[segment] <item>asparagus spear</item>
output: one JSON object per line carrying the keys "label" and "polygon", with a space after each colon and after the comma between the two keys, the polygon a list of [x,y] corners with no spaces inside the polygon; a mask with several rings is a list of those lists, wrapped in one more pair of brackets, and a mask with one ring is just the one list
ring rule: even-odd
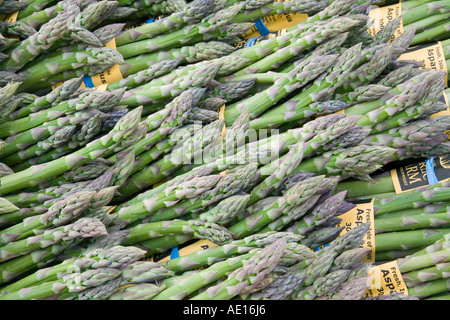
{"label": "asparagus spear", "polygon": [[211,14],[203,18],[200,22],[195,24],[192,28],[181,29],[166,35],[161,35],[147,40],[143,40],[119,46],[118,51],[125,59],[134,56],[145,53],[149,53],[164,48],[169,48],[183,44],[195,42],[205,37],[211,37],[207,33],[214,32],[219,27],[226,24],[241,10],[241,4],[237,4],[230,7]]}
{"label": "asparagus spear", "polygon": [[237,295],[251,293],[265,286],[262,283],[265,277],[274,269],[282,255],[286,241],[284,240],[278,240],[271,245],[261,250],[258,254],[247,260],[244,266],[230,273],[226,280],[215,286],[211,286],[201,293],[190,298],[190,300],[224,300],[231,299]]}
{"label": "asparagus spear", "polygon": [[[229,229],[238,239],[249,235],[262,228],[282,215],[284,211],[288,211],[296,207],[300,206],[314,196],[324,176],[317,176],[298,183],[292,187],[282,196],[269,198],[268,201],[263,200],[264,204],[261,209],[258,209],[258,202],[248,208],[250,214],[244,219],[229,227]],[[253,207],[257,208],[253,213]]]}
{"label": "asparagus spear", "polygon": [[197,22],[210,13],[214,5],[214,1],[210,0],[195,0],[187,5],[183,11],[174,12],[167,16],[139,27],[133,28],[122,33],[116,40],[117,47],[133,42],[151,38],[157,35],[177,30],[186,25]]}
{"label": "asparagus spear", "polygon": [[123,245],[130,245],[135,244],[141,241],[158,237],[165,235],[186,234],[191,234],[194,238],[201,239],[207,239],[214,243],[221,244],[227,243],[234,238],[233,237],[226,228],[220,226],[214,223],[210,223],[197,219],[184,221],[184,220],[173,219],[164,221],[139,224],[130,228],[131,230],[126,239],[124,240]]}

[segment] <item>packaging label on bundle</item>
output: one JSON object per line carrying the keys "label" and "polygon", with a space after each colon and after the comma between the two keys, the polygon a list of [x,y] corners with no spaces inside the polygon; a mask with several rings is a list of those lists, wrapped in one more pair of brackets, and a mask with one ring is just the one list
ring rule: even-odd
{"label": "packaging label on bundle", "polygon": [[[401,0],[399,3],[387,6],[384,6],[373,9],[368,14],[372,22],[372,24],[368,30],[368,33],[373,36],[374,36],[379,32],[384,29],[384,28],[388,23],[396,18],[401,17],[402,13],[401,4]],[[403,27],[403,23],[404,22],[400,21],[400,25],[395,32],[392,40],[400,36],[404,31]]]}
{"label": "packaging label on bundle", "polygon": [[235,45],[236,49],[241,49],[246,47],[250,47],[261,41],[273,38],[286,32],[286,30],[285,29],[274,32],[272,32],[266,35],[262,36],[258,34],[258,35],[247,40],[243,40],[236,43]]}
{"label": "packaging label on bundle", "polygon": [[[187,245],[183,247],[177,248],[177,255],[181,257],[184,256],[191,254],[200,250],[206,250],[213,247],[217,247],[217,244],[205,239],[200,240],[194,242],[194,243]],[[152,256],[152,261],[159,262],[157,263],[163,262],[169,260],[173,258],[174,257],[169,254],[163,254],[159,255],[156,255]]]}
{"label": "packaging label on bundle", "polygon": [[[441,42],[438,42],[432,45],[422,46],[418,46],[408,49],[408,51],[399,56],[398,60],[412,60],[417,61],[422,63],[422,68],[433,70],[442,70],[447,72],[447,66],[446,62],[443,48]],[[448,76],[447,74],[445,81],[446,86],[448,87]]]}
{"label": "packaging label on bundle", "polygon": [[387,263],[375,266],[371,268],[368,275],[369,277],[369,284],[365,294],[363,295],[366,297],[371,297],[383,295],[388,295],[393,292],[398,292],[407,295],[408,293],[407,287],[403,279],[396,261],[392,261]]}
{"label": "packaging label on bundle", "polygon": [[391,174],[396,193],[401,193],[432,184],[450,180],[450,155],[443,155],[441,156],[432,158],[422,161],[404,166],[391,170]]}
{"label": "packaging label on bundle", "polygon": [[255,21],[255,26],[244,34],[242,36],[246,39],[250,39],[258,36],[262,36],[289,28],[298,24],[304,21],[308,18],[308,14],[298,13],[286,13],[284,14],[274,15],[270,16],[266,16],[262,18]]}
{"label": "packaging label on bundle", "polygon": [[346,233],[350,230],[356,227],[361,224],[370,223],[370,229],[363,238],[364,242],[362,247],[371,249],[367,256],[361,262],[375,262],[375,244],[374,221],[374,214],[373,201],[367,202],[357,203],[355,207],[351,210],[339,216],[342,221],[335,227],[344,227],[344,228],[339,236],[341,236]]}
{"label": "packaging label on bundle", "polygon": [[[120,66],[116,64],[112,67],[104,72],[93,76],[84,76],[83,81],[79,89],[90,88],[95,88],[99,90],[106,90],[108,84],[121,80],[123,77],[120,70]],[[116,43],[115,39],[113,39],[104,46],[112,49],[116,49]],[[51,87],[54,89],[62,84],[61,82]]]}

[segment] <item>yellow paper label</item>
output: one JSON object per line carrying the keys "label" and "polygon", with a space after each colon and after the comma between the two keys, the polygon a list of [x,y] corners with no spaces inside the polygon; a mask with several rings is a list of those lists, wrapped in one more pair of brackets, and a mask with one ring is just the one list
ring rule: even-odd
{"label": "yellow paper label", "polygon": [[[219,119],[221,120],[225,120],[225,109],[226,105],[225,104],[220,108],[219,113]],[[223,140],[226,134],[226,125],[224,125],[222,131],[222,135],[221,139]]]}
{"label": "yellow paper label", "polygon": [[[202,250],[206,250],[209,248],[218,246],[218,245],[208,240],[204,239],[203,239],[194,243],[179,249],[179,255],[180,257],[188,255],[196,252]],[[170,255],[169,255],[157,261],[158,263],[170,260]]]}
{"label": "yellow paper label", "polygon": [[15,12],[7,16],[4,21],[9,23],[13,23],[17,21],[18,16],[19,12],[17,12],[19,11]]}
{"label": "yellow paper label", "polygon": [[[271,33],[287,29],[300,23],[305,21],[308,17],[308,14],[296,13],[286,13],[284,14],[274,15],[270,16],[266,16],[261,19],[264,25]],[[254,37],[261,36],[261,34],[256,26],[255,26],[242,35],[245,39],[250,39]]]}
{"label": "yellow paper label", "polygon": [[114,206],[110,208],[107,212],[107,214],[109,214],[118,206]]}
{"label": "yellow paper label", "polygon": [[[429,185],[427,168],[425,160],[419,162],[410,164],[396,168],[391,170],[391,176],[395,191],[398,194],[416,189],[420,187],[430,186]],[[450,181],[450,155],[442,155],[438,157],[434,157],[433,162],[433,168],[434,174],[439,182]]]}
{"label": "yellow paper label", "polygon": [[371,249],[367,256],[361,262],[375,262],[375,244],[374,221],[374,214],[373,201],[366,203],[361,203],[357,204],[353,209],[339,216],[342,220],[337,227],[344,227],[339,236],[341,236],[345,234],[352,229],[362,224],[366,223],[370,223],[370,227],[369,230],[364,237],[364,242],[362,247]]}
{"label": "yellow paper label", "polygon": [[398,292],[407,295],[408,291],[407,287],[403,279],[400,271],[398,267],[397,261],[393,261],[380,265],[374,266],[370,269],[369,274],[369,281],[368,288],[363,296],[367,297],[371,297],[383,295],[387,295],[393,292]]}
{"label": "yellow paper label", "polygon": [[[396,18],[401,17],[402,13],[401,2],[392,5],[379,7],[371,10],[368,15],[372,22],[372,25],[369,27],[368,32],[370,35],[375,36],[379,32],[384,29],[384,28],[388,23]],[[400,36],[404,32],[403,23],[404,22],[400,21],[400,25],[394,33],[392,40]]]}
{"label": "yellow paper label", "polygon": [[[431,70],[442,70],[447,72],[447,67],[442,45],[440,41],[435,44],[423,47],[415,47],[411,48],[406,52],[399,56],[398,60],[412,60],[420,62],[424,66],[420,67]],[[446,86],[448,86],[448,73],[445,80]]]}

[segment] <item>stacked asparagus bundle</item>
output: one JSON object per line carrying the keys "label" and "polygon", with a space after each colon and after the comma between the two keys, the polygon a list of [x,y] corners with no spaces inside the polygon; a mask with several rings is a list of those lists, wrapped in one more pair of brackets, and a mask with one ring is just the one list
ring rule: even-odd
{"label": "stacked asparagus bundle", "polygon": [[405,257],[397,259],[397,262],[403,278],[408,288],[408,295],[421,299],[432,300],[448,299],[448,264],[449,258],[448,253],[449,237],[445,236],[423,249]]}
{"label": "stacked asparagus bundle", "polygon": [[[397,59],[412,43],[416,29],[410,28],[390,42],[400,20],[395,19],[376,35],[368,34],[370,2],[337,0],[326,2],[300,0],[287,2],[198,0],[187,3],[180,1],[53,1],[33,0],[19,13],[17,22],[28,25],[30,34],[12,42],[4,49],[2,91],[5,98],[0,128],[2,173],[0,179],[0,195],[5,206],[1,215],[2,299],[228,299],[361,299],[367,286],[368,263],[361,262],[368,251],[359,247],[369,225],[341,234],[340,216],[354,207],[344,180],[352,178],[367,184],[372,174],[389,163],[445,153],[449,116],[431,117],[447,107],[439,100],[445,87],[445,72],[421,69],[416,62]],[[426,242],[409,242],[409,238],[381,241],[392,233],[409,231],[411,218],[397,230],[386,229],[393,221],[381,215],[427,205],[446,203],[447,183],[400,198],[375,197],[376,250],[386,242],[420,250],[446,234],[447,211],[434,218],[414,215]],[[235,46],[259,18],[297,12],[309,14],[306,21],[240,49]],[[89,242],[67,239],[61,244],[51,237],[87,219],[96,219],[105,230]],[[162,263],[145,260],[197,240],[208,240],[218,247]],[[109,257],[117,250],[136,250],[136,257],[118,266]],[[89,76],[103,75],[114,72],[120,75],[99,88],[90,88]],[[125,26],[142,21],[146,24],[126,30]],[[150,21],[147,16],[166,15]],[[113,250],[101,254],[100,247]],[[204,281],[213,270],[216,276]],[[104,237],[113,243],[106,247]],[[85,280],[74,284],[75,277]]]}
{"label": "stacked asparagus bundle", "polygon": [[[402,24],[401,28],[403,32],[410,30],[415,30],[415,34],[414,38],[411,42],[412,46],[429,44],[438,41],[448,39],[450,28],[448,21],[450,10],[449,3],[445,1],[413,0],[400,1],[402,2],[396,1],[388,6],[401,8],[398,13],[401,15]],[[383,4],[381,8],[385,7]]]}
{"label": "stacked asparagus bundle", "polygon": [[[372,181],[358,181],[352,180],[340,182],[335,189],[339,191],[346,190],[350,201],[373,201],[374,211],[375,243],[376,249],[375,260],[380,262],[403,257],[421,250],[435,241],[446,236],[448,232],[449,220],[447,204],[448,200],[446,194],[449,187],[447,180],[439,181],[437,177],[443,178],[442,171],[438,171],[438,163],[435,159],[436,166],[434,173],[433,158],[428,160],[410,164],[393,169],[393,173],[404,171],[404,175],[400,174],[398,178],[390,172],[375,174]],[[410,190],[399,191],[400,186],[396,187],[397,178],[401,180],[403,185],[411,185]],[[428,180],[428,176],[435,177],[436,181]],[[445,156],[442,156],[442,163],[445,163]]]}

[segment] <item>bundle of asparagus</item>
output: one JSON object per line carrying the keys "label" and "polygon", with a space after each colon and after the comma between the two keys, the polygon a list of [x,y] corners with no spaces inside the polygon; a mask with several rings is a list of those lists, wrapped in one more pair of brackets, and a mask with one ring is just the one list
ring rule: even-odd
{"label": "bundle of asparagus", "polygon": [[[270,299],[362,299],[367,286],[369,262],[362,262],[369,249],[359,247],[369,227],[367,223],[342,235],[341,215],[356,207],[355,198],[374,198],[376,259],[389,260],[400,247],[404,257],[418,252],[447,235],[446,182],[398,195],[394,191],[376,183],[373,174],[397,162],[447,154],[449,124],[445,103],[440,100],[446,84],[446,72],[428,69],[413,61],[400,57],[442,21],[447,7],[439,2],[405,1],[403,9],[403,34],[395,34],[401,20],[396,18],[375,34],[369,34],[371,1],[218,1],[214,0],[176,1],[72,1],[30,0],[17,15],[17,22],[2,25],[3,35],[19,37],[4,41],[0,66],[3,77],[0,86],[2,112],[0,129],[1,197],[0,233],[2,280],[2,299]],[[60,243],[54,236],[92,218],[103,226],[104,232],[87,241],[62,236]],[[304,21],[267,35],[261,25],[261,18],[273,18],[296,13],[307,14]],[[208,241],[214,247],[161,263],[154,259],[197,240]],[[246,38],[257,22],[261,36]],[[135,252],[134,258],[123,257],[126,251]],[[433,35],[427,41],[444,40]],[[448,45],[443,41],[444,55]]]}

